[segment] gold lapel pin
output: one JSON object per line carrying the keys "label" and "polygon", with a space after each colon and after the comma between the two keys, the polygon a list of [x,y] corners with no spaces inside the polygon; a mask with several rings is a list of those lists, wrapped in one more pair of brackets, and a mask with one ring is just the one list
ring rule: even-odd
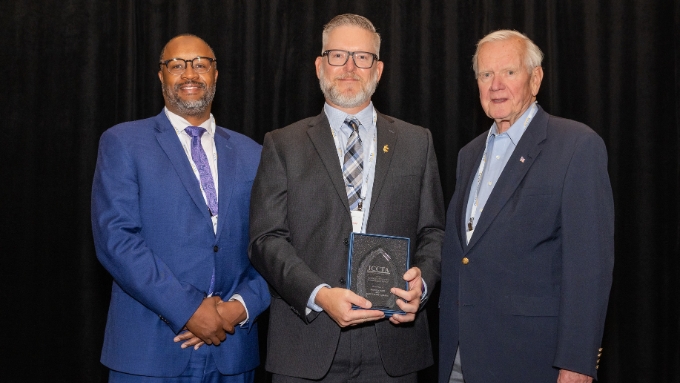
{"label": "gold lapel pin", "polygon": [[389,147],[388,145],[384,145],[383,150],[384,153],[387,153],[389,151]]}

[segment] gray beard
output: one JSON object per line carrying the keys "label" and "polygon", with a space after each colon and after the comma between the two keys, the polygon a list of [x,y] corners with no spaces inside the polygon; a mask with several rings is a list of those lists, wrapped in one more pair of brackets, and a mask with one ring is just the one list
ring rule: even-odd
{"label": "gray beard", "polygon": [[207,88],[205,84],[193,82],[206,91],[201,99],[195,100],[184,100],[179,97],[179,88],[187,82],[179,84],[176,84],[172,89],[167,85],[162,83],[162,89],[166,102],[174,107],[178,111],[180,116],[197,116],[202,114],[209,110],[211,104],[214,98],[216,90],[216,82]]}
{"label": "gray beard", "polygon": [[324,72],[323,65],[320,70],[319,83],[325,98],[329,100],[334,104],[343,108],[354,108],[359,106],[370,100],[376,89],[378,84],[377,77],[377,71],[373,74],[371,78],[365,86],[362,85],[360,90],[353,96],[349,96],[341,93],[337,88],[333,82],[327,81]]}

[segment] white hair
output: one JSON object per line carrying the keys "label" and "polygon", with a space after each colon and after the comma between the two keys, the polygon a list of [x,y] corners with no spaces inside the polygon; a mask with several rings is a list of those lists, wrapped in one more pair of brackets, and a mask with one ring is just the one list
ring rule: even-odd
{"label": "white hair", "polygon": [[472,67],[476,78],[478,75],[478,65],[477,61],[479,51],[482,45],[489,42],[502,41],[513,39],[518,39],[524,42],[525,47],[524,54],[524,64],[528,72],[531,73],[534,68],[540,67],[544,56],[542,52],[535,43],[525,35],[515,30],[498,30],[487,35],[480,40],[477,44],[477,48],[472,59]]}

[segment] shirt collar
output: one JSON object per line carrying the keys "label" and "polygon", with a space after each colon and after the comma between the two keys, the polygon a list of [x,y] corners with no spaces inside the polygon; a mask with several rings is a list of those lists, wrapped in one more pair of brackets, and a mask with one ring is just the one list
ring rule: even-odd
{"label": "shirt collar", "polygon": [[[170,122],[173,127],[177,133],[183,132],[186,127],[193,125],[184,118],[168,110],[167,107],[164,107],[164,111]],[[199,126],[205,129],[210,136],[214,136],[215,126],[215,121],[213,116],[211,112],[209,119],[208,119],[201,124]]]}
{"label": "shirt collar", "polygon": [[[530,106],[513,124],[506,132],[502,133],[508,135],[512,143],[516,146],[521,138],[524,132],[537,112],[538,110],[537,106],[537,102],[533,102]],[[487,137],[487,141],[493,135],[498,135],[497,130],[498,128],[496,123],[494,121]]]}
{"label": "shirt collar", "polygon": [[343,123],[348,116],[354,117],[359,120],[361,127],[367,130],[373,126],[373,121],[374,107],[371,101],[368,106],[355,115],[351,115],[336,108],[335,108],[327,103],[324,104],[324,110],[328,119],[331,128],[336,130],[343,129],[352,130]]}

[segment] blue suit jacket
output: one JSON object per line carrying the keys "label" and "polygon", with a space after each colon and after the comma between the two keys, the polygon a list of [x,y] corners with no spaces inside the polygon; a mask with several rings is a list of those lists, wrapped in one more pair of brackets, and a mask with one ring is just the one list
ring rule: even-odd
{"label": "blue suit jacket", "polygon": [[540,108],[513,152],[489,198],[469,244],[466,244],[465,213],[469,194],[485,147],[486,132],[460,150],[458,158],[456,189],[448,209],[446,230],[442,258],[442,279],[440,301],[440,383],[448,382],[457,347],[460,346],[463,374],[467,383],[520,382],[555,382],[560,368],[596,376],[614,259],[613,243],[614,223],[613,199],[607,171],[607,153],[602,139],[584,124],[551,116]]}
{"label": "blue suit jacket", "polygon": [[97,257],[114,278],[101,361],[109,368],[128,373],[153,376],[177,376],[186,368],[192,348],[182,350],[173,340],[196,310],[206,295],[214,268],[216,272],[215,294],[227,299],[237,292],[242,296],[249,312],[250,320],[244,327],[239,327],[219,346],[209,346],[220,372],[227,374],[237,374],[254,368],[259,364],[256,318],[269,305],[270,297],[266,283],[250,264],[247,254],[250,192],[260,157],[261,147],[249,138],[220,127],[216,127],[215,142],[218,159],[219,219],[215,235],[208,209],[189,161],[179,140],[165,113],[161,112],[157,117],[120,124],[106,131],[101,137],[92,193],[92,225]]}

